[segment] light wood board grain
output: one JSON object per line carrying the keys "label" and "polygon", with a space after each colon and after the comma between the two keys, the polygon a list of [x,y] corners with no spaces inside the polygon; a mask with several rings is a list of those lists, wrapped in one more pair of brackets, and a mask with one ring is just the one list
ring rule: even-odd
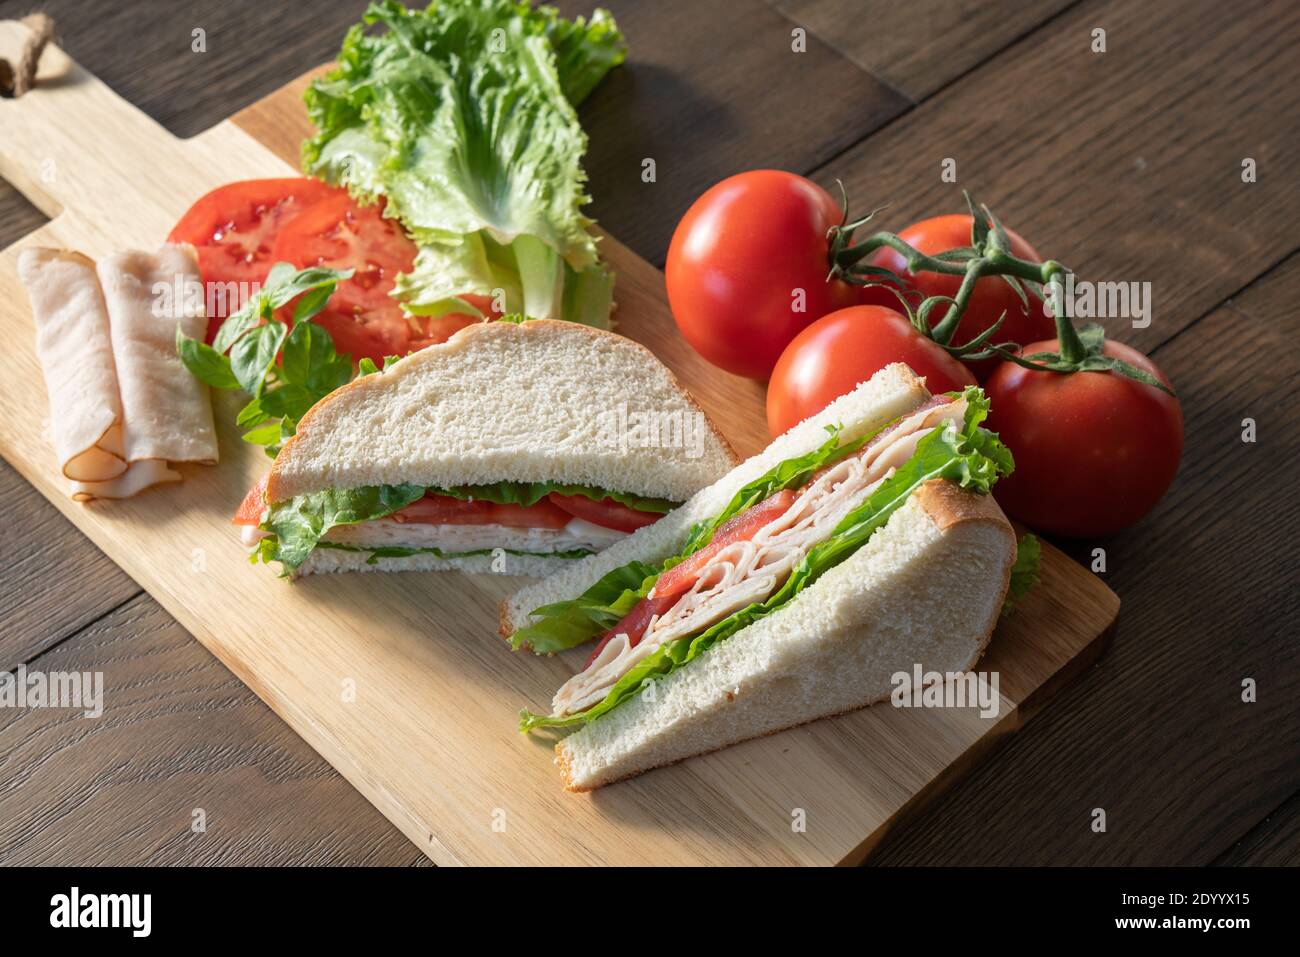
{"label": "light wood board grain", "polygon": [[[430,574],[346,576],[287,583],[249,565],[227,522],[230,510],[266,461],[231,428],[235,401],[218,402],[223,461],[217,468],[185,468],[186,481],[125,502],[78,505],[69,500],[40,427],[47,410],[13,247],[0,255],[0,328],[10,346],[0,359],[6,388],[0,396],[0,452],[35,486],[291,725],[429,856],[438,863],[837,863],[859,859],[904,812],[918,807],[1042,704],[1048,693],[1097,657],[1117,613],[1118,599],[1090,574],[1049,548],[1042,586],[998,632],[984,666],[1001,672],[1003,706],[997,720],[966,711],[909,712],[876,707],[728,749],[582,798],[560,792],[548,744],[514,733],[516,708],[544,702],[575,666],[578,653],[545,660],[511,653],[493,634],[496,605],[516,581]],[[114,248],[155,246],[186,206],[207,189],[238,178],[290,174],[291,166],[230,121],[188,140],[177,140],[52,48],[43,59],[39,90],[19,100],[0,103],[0,170],[53,220],[18,245],[53,244],[100,256]],[[657,272],[611,239],[604,251],[618,273],[621,330],[648,344],[674,368],[738,446],[749,452],[763,444],[759,387],[706,369],[674,334]],[[300,129],[305,120],[290,93],[255,106]],[[0,25],[0,55],[17,48],[21,30],[7,22]],[[795,808],[806,813],[806,831],[790,827]]]}

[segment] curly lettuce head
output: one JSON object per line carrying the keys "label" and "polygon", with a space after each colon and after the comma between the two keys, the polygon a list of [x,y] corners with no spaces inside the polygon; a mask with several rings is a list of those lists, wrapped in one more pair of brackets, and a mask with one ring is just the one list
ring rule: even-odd
{"label": "curly lettuce head", "polygon": [[[336,69],[313,82],[306,94],[309,115],[320,131],[303,146],[303,169],[346,188],[365,201],[386,200],[385,213],[401,221],[421,249],[412,272],[399,278],[395,294],[414,314],[474,311],[459,296],[504,294],[506,311],[607,325],[612,282],[581,209],[588,201],[581,161],[588,142],[573,108],[624,55],[623,39],[609,14],[598,9],[589,20],[564,21],[553,9],[505,0],[444,0],[418,12],[390,0],[370,5],[362,23],[347,33]],[[375,23],[387,28],[380,34],[366,32]]]}

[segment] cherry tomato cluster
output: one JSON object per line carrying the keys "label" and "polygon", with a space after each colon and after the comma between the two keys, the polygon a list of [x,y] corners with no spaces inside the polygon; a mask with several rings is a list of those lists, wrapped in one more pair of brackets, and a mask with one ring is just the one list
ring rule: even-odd
{"label": "cherry tomato cluster", "polygon": [[808,418],[891,362],[905,362],[938,394],[980,382],[993,404],[989,422],[1015,454],[1017,470],[994,490],[1007,512],[1042,531],[1081,537],[1113,534],[1136,522],[1160,500],[1177,471],[1183,440],[1182,410],[1168,380],[1150,359],[1128,346],[1102,338],[1099,326],[1079,330],[1044,307],[1042,287],[1066,272],[1057,262],[1044,261],[1026,240],[971,203],[970,214],[936,216],[855,244],[854,236],[872,217],[849,223],[846,208],[808,179],[781,170],[757,170],[730,177],[699,196],[674,231],[665,268],[670,306],[683,337],[710,363],[735,374],[768,381],[767,418],[773,436]]}

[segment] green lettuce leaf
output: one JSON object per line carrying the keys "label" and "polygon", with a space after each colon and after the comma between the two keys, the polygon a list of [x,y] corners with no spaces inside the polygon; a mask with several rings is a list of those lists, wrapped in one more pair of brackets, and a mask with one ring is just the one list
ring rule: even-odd
{"label": "green lettuce leaf", "polygon": [[1025,533],[1018,542],[1016,559],[1011,570],[1009,589],[1001,611],[1003,617],[1011,613],[1028,592],[1040,581],[1038,572],[1041,558],[1041,543],[1032,533]]}
{"label": "green lettuce leaf", "polygon": [[282,565],[281,575],[287,575],[300,566],[320,543],[321,537],[333,527],[355,524],[388,516],[423,497],[426,488],[418,485],[383,485],[343,489],[332,489],[300,496],[288,501],[271,505],[261,527],[272,534],[262,540],[253,557],[265,562],[277,561]]}
{"label": "green lettuce leaf", "polygon": [[550,654],[578,646],[618,623],[648,591],[660,573],[658,568],[641,562],[633,562],[610,571],[576,599],[541,607],[532,614],[541,617],[536,623],[515,632],[511,637],[512,649],[527,647],[537,654]]}
{"label": "green lettuce leaf", "polygon": [[[418,12],[387,0],[372,4],[345,39],[336,69],[314,81],[304,96],[318,134],[303,145],[303,168],[367,200],[386,199],[385,215],[398,217],[421,250],[410,273],[399,277],[393,294],[415,314],[432,315],[466,311],[460,296],[504,294],[507,308],[537,318],[564,318],[607,327],[613,280],[599,260],[590,221],[580,210],[589,201],[581,162],[587,143],[574,107],[625,54],[623,39],[609,13],[598,9],[589,20],[564,21],[553,9],[505,0],[444,0]],[[387,28],[380,34],[366,32],[375,23]]]}
{"label": "green lettuce leaf", "polygon": [[751,604],[695,636],[681,638],[656,649],[619,680],[602,701],[580,714],[557,717],[521,711],[520,730],[526,732],[539,727],[573,727],[600,717],[638,693],[647,685],[699,656],[713,646],[791,601],[798,593],[856,552],[923,483],[936,479],[945,479],[986,495],[998,478],[1014,469],[1013,457],[996,435],[978,427],[987,416],[988,402],[980,389],[971,386],[963,392],[968,404],[963,427],[935,430],[921,439],[913,456],[838,524],[827,539],[810,549],[782,586],[764,601]]}

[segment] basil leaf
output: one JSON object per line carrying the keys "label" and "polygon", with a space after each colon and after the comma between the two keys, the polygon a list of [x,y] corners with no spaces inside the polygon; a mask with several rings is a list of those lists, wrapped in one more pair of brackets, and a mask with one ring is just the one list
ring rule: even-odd
{"label": "basil leaf", "polygon": [[236,425],[242,427],[255,426],[264,422],[270,417],[263,408],[261,399],[253,399],[241,409],[236,418]]}
{"label": "basil leaf", "polygon": [[230,360],[233,374],[241,387],[255,397],[261,395],[267,374],[274,362],[281,345],[285,341],[286,329],[283,323],[271,321],[254,329],[237,341],[231,349]]}
{"label": "basil leaf", "polygon": [[[266,305],[273,310],[285,305],[304,293],[316,293],[312,300],[312,305],[319,298],[318,310],[330,296],[337,282],[351,278],[353,269],[336,270],[325,267],[310,267],[297,271],[289,263],[277,263],[272,269],[262,290]],[[318,290],[327,290],[321,299]]]}
{"label": "basil leaf", "polygon": [[293,321],[295,325],[306,322],[320,312],[333,294],[335,287],[334,282],[314,288],[304,294],[295,306],[293,314]]}
{"label": "basil leaf", "polygon": [[177,353],[188,370],[201,381],[216,389],[231,390],[239,388],[239,383],[231,369],[231,362],[229,358],[201,341],[184,336],[178,325],[176,339]]}
{"label": "basil leaf", "polygon": [[278,443],[280,438],[280,422],[272,421],[263,424],[243,434],[242,440],[251,444],[266,446]]}
{"label": "basil leaf", "polygon": [[285,384],[263,394],[259,402],[264,414],[273,418],[287,418],[295,422],[303,417],[306,413],[320,398],[318,394],[303,386],[295,384]]}

